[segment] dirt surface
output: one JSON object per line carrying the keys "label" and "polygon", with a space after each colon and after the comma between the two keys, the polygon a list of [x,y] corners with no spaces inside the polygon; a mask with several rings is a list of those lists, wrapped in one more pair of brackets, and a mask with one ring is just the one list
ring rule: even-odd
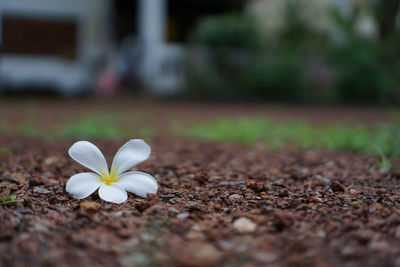
{"label": "dirt surface", "polygon": [[[356,154],[319,151],[300,151],[288,148],[278,151],[266,151],[261,145],[252,147],[185,140],[168,133],[172,122],[180,122],[185,126],[222,117],[240,117],[250,116],[265,117],[280,121],[298,119],[317,124],[348,121],[361,124],[377,124],[391,120],[390,111],[376,108],[334,108],[232,104],[210,104],[175,102],[134,101],[127,99],[69,100],[1,99],[0,104],[0,125],[4,124],[12,131],[0,132],[0,228],[0,266],[194,266],[400,266],[400,232],[399,187],[400,171],[380,172],[376,167],[377,157]],[[97,113],[116,114],[120,113],[128,116],[128,122],[134,126],[155,127],[155,137],[149,141],[153,151],[149,160],[138,166],[138,170],[152,174],[159,181],[159,191],[145,200],[130,194],[128,200],[120,205],[107,203],[99,199],[96,193],[84,200],[74,200],[65,190],[65,184],[69,177],[86,169],[68,157],[67,150],[77,140],[32,138],[12,134],[19,124],[34,123],[43,128],[56,128],[66,122]],[[126,141],[94,140],[110,162],[117,149]],[[13,195],[17,198],[8,200],[4,198]],[[400,159],[392,165],[399,166]]]}
{"label": "dirt surface", "polygon": [[153,127],[158,135],[162,136],[168,133],[171,123],[178,122],[187,127],[197,123],[223,118],[248,116],[271,119],[279,122],[290,120],[300,120],[316,124],[321,124],[343,122],[353,125],[362,124],[374,125],[392,121],[391,109],[375,107],[350,107],[292,106],[252,104],[206,103],[184,102],[149,101],[129,98],[65,100],[53,99],[14,99],[0,99],[0,127],[2,122],[6,123],[11,128],[23,123],[34,123],[44,127],[55,128],[66,122],[77,120],[92,114],[117,114],[128,115],[130,123],[145,127]]}
{"label": "dirt surface", "polygon": [[[67,156],[67,150],[74,140],[46,141],[42,139],[32,139],[0,136],[0,147],[10,148],[0,155],[0,192],[3,197],[12,194],[24,201],[0,204],[0,266],[377,266],[400,266],[400,195],[399,186],[400,172],[381,173],[374,166],[378,158],[356,154],[316,151],[301,152],[287,148],[278,152],[265,151],[262,147],[248,147],[173,139],[154,139],[149,141],[153,149],[152,157],[136,169],[153,174],[160,185],[158,194],[142,199],[130,194],[128,201],[120,205],[107,203],[99,199],[96,193],[84,200],[74,200],[64,189],[69,176],[86,170]],[[96,144],[105,154],[109,162],[122,143],[96,140]]]}

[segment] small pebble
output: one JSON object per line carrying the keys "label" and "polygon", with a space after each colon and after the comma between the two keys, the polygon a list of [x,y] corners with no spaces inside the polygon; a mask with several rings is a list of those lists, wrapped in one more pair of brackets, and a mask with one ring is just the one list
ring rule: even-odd
{"label": "small pebble", "polygon": [[36,193],[45,194],[51,193],[52,192],[44,188],[40,187],[36,187],[32,190]]}
{"label": "small pebble", "polygon": [[82,202],[84,203],[80,203],[80,208],[85,211],[92,212],[96,212],[101,209],[101,204],[94,202]]}
{"label": "small pebble", "polygon": [[251,233],[255,231],[257,226],[256,224],[249,219],[243,217],[236,220],[233,225],[234,229],[241,233]]}
{"label": "small pebble", "polygon": [[53,165],[57,163],[57,161],[58,163],[60,159],[59,158],[55,156],[53,156],[46,158],[44,161],[44,165],[47,166]]}
{"label": "small pebble", "polygon": [[241,195],[237,194],[233,194],[229,196],[229,200],[232,201],[239,200],[243,198]]}
{"label": "small pebble", "polygon": [[345,190],[344,186],[339,182],[335,181],[330,184],[330,188],[331,188],[333,192],[344,192]]}
{"label": "small pebble", "polygon": [[181,213],[177,215],[177,218],[180,219],[185,219],[189,217],[189,214],[187,213]]}
{"label": "small pebble", "polygon": [[187,245],[181,248],[178,254],[175,258],[179,266],[190,266],[194,267],[211,266],[218,266],[217,264],[220,260],[222,256],[220,252],[214,246],[210,244],[198,243],[188,243]]}

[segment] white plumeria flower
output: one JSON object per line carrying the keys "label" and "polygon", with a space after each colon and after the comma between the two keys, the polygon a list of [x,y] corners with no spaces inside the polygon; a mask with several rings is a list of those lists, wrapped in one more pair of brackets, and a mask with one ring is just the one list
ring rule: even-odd
{"label": "white plumeria flower", "polygon": [[114,158],[111,166],[111,170],[109,171],[106,161],[101,151],[93,144],[87,141],[79,141],[72,145],[68,152],[71,157],[79,163],[95,172],[96,173],[86,172],[77,174],[72,176],[68,181],[66,185],[66,191],[73,195],[75,198],[82,199],[87,197],[97,190],[100,198],[106,201],[116,203],[121,203],[127,200],[127,191],[135,194],[146,199],[148,193],[156,194],[158,187],[157,181],[149,174],[137,171],[125,172],[134,166],[146,160],[150,156],[151,150],[150,146],[141,139],[132,139],[125,144],[119,149]]}

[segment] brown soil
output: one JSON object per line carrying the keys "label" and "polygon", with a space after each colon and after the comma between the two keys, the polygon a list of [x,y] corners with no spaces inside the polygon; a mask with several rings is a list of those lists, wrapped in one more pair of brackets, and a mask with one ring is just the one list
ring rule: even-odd
{"label": "brown soil", "polygon": [[[266,151],[261,147],[249,147],[172,139],[159,139],[149,140],[153,150],[151,158],[137,168],[155,176],[160,186],[158,193],[145,200],[130,194],[128,201],[120,205],[107,203],[99,199],[96,193],[84,200],[75,200],[65,192],[65,183],[71,175],[86,170],[67,156],[67,150],[73,140],[47,141],[40,139],[13,138],[4,136],[0,138],[0,147],[9,147],[9,151],[0,155],[0,192],[3,197],[14,193],[22,202],[0,204],[0,266],[233,266],[400,266],[400,245],[399,172],[382,173],[374,168],[377,157],[352,154],[315,151],[304,152],[288,149],[277,152]],[[95,142],[110,161],[121,143],[99,140]]]}
{"label": "brown soil", "polygon": [[[106,203],[98,198],[97,193],[81,201],[73,199],[65,190],[65,184],[69,177],[85,169],[68,157],[67,150],[76,140],[45,140],[0,134],[0,149],[9,148],[0,152],[0,197],[14,195],[21,201],[0,203],[0,266],[255,266],[400,266],[400,210],[399,171],[384,173],[376,169],[376,157],[356,154],[319,151],[299,151],[289,148],[274,152],[266,150],[261,146],[250,147],[185,140],[166,134],[171,122],[180,121],[186,125],[226,116],[265,116],[279,120],[296,118],[318,123],[346,120],[372,124],[391,120],[388,110],[365,108],[328,108],[233,105],[210,105],[186,103],[133,102],[127,99],[87,101],[18,100],[2,99],[0,103],[0,120],[12,126],[31,121],[47,127],[55,127],[63,122],[95,112],[121,112],[132,114],[132,124],[156,127],[156,138],[148,140],[154,150],[151,158],[137,168],[155,176],[160,185],[158,193],[145,200],[130,194],[128,201],[120,205]],[[97,144],[110,162],[122,141],[96,140]]]}
{"label": "brown soil", "polygon": [[0,123],[7,123],[11,128],[22,123],[36,123],[41,126],[48,127],[56,127],[65,122],[79,119],[89,114],[103,113],[101,114],[124,114],[130,116],[130,123],[136,124],[141,127],[154,127],[160,136],[169,130],[171,122],[179,122],[187,126],[200,122],[208,121],[219,118],[252,116],[269,118],[279,122],[293,119],[306,121],[315,124],[342,122],[354,124],[365,124],[372,125],[393,121],[390,109],[371,107],[322,107],[288,106],[255,105],[249,104],[232,104],[173,102],[162,102],[133,100],[129,98],[119,99],[58,100],[50,99],[45,100],[31,99],[20,100],[16,99],[6,99],[0,100]]}

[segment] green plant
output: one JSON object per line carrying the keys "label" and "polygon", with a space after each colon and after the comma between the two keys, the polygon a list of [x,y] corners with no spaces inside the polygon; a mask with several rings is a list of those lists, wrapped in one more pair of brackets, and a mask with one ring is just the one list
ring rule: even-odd
{"label": "green plant", "polygon": [[309,45],[312,39],[314,43],[319,36],[312,29],[307,23],[303,14],[306,7],[304,2],[296,0],[286,0],[284,6],[284,10],[283,14],[284,20],[284,24],[279,37],[279,44],[291,49],[291,50],[296,49],[305,45]]}
{"label": "green plant", "polygon": [[60,128],[50,133],[51,136],[58,137],[92,138],[105,138],[120,139],[129,138],[133,136],[144,138],[151,138],[154,134],[154,129],[150,127],[146,127],[135,130],[131,130],[130,124],[126,123],[128,118],[123,114],[100,114],[92,114],[87,116],[80,120],[75,121],[71,121],[60,126]]}
{"label": "green plant", "polygon": [[146,138],[150,138],[153,137],[155,133],[154,129],[150,127],[145,127],[147,128],[142,128],[138,130],[138,137],[148,139]]}
{"label": "green plant", "polygon": [[[400,103],[400,99],[399,86],[400,88],[399,69],[400,64],[398,47],[400,43],[398,35],[393,34],[394,18],[397,13],[397,9],[393,9],[388,14],[382,13],[383,9],[387,10],[399,5],[398,0],[382,1],[378,1],[372,0],[369,7],[374,10],[380,28],[381,39],[376,38],[364,39],[356,33],[356,23],[360,20],[363,13],[361,5],[355,5],[352,12],[347,16],[337,9],[332,9],[332,19],[336,26],[342,34],[343,39],[340,45],[330,45],[326,51],[330,56],[330,61],[336,72],[336,81],[335,85],[340,103],[375,104],[396,104]],[[383,30],[385,21],[389,23],[387,30]]]}
{"label": "green plant", "polygon": [[25,200],[21,199],[17,199],[15,195],[11,195],[6,197],[1,197],[0,200],[0,204],[6,204],[10,203],[21,202]]}
{"label": "green plant", "polygon": [[26,122],[19,125],[17,125],[16,129],[17,133],[21,134],[21,135],[30,137],[37,136],[41,135],[42,134],[40,124],[39,126],[38,119],[38,103],[34,102],[29,102],[28,104],[24,106],[25,108],[26,116],[27,120]]}
{"label": "green plant", "polygon": [[259,40],[255,22],[252,17],[236,14],[228,14],[214,17],[209,17],[200,21],[191,35],[191,41],[194,43],[199,44],[218,49],[256,49],[259,45]]}
{"label": "green plant", "polygon": [[31,137],[40,135],[41,133],[39,126],[36,123],[32,122],[28,122],[30,123],[25,123],[18,126],[17,127],[17,132],[22,135],[25,136]]}
{"label": "green plant", "polygon": [[378,153],[389,157],[396,157],[400,156],[400,122],[394,124],[384,125],[372,128],[364,127],[352,127],[338,124],[316,127],[304,122],[298,121],[291,121],[283,123],[277,123],[269,120],[258,118],[244,118],[240,119],[223,119],[213,122],[196,126],[187,130],[178,130],[175,126],[175,132],[180,132],[190,137],[194,138],[205,139],[218,142],[233,142],[245,144],[253,144],[260,141],[264,142],[269,148],[276,149],[280,148],[284,145],[289,143],[303,149],[312,149],[316,148],[334,150],[339,150],[366,153]]}
{"label": "green plant", "polygon": [[383,103],[385,96],[385,85],[388,81],[384,71],[380,63],[377,47],[373,44],[362,43],[358,42],[354,42],[337,49],[333,54],[332,60],[337,72],[337,77],[336,86],[340,100],[344,103]]}
{"label": "green plant", "polygon": [[6,154],[7,153],[11,151],[11,148],[0,148],[0,155]]}
{"label": "green plant", "polygon": [[[200,21],[192,35],[192,42],[207,47],[207,54],[193,55],[188,70],[188,96],[222,100],[252,100],[272,102],[350,104],[400,104],[400,53],[398,48],[400,44],[399,34],[395,34],[394,19],[399,4],[398,0],[382,1],[363,1],[354,5],[350,12],[346,13],[338,9],[325,9],[327,15],[331,10],[331,17],[327,16],[327,25],[315,28],[310,21],[310,1],[287,0],[283,5],[281,16],[284,22],[275,35],[275,40],[262,40],[258,38],[259,24],[255,24],[253,19],[242,15],[227,15],[212,17]],[[369,10],[376,16],[380,28],[381,38],[360,33],[360,24],[368,15]],[[386,10],[391,10],[388,17],[384,17]]]}
{"label": "green plant", "polygon": [[130,135],[130,131],[123,128],[119,125],[121,118],[117,116],[102,114],[96,114],[94,115],[90,115],[80,120],[76,121],[72,121],[63,125],[53,134],[57,137],[65,137],[88,138],[124,138]]}
{"label": "green plant", "polygon": [[377,20],[381,39],[386,39],[391,37],[395,34],[397,18],[398,18],[398,12],[400,5],[400,1],[396,0],[387,0],[383,1],[375,0],[369,0],[372,4],[373,9],[375,17]]}
{"label": "green plant", "polygon": [[392,165],[390,160],[382,150],[380,147],[377,147],[377,152],[380,157],[380,159],[376,164],[379,169],[379,170],[384,171],[388,171],[392,169]]}
{"label": "green plant", "polygon": [[9,128],[7,123],[6,120],[5,120],[2,118],[0,118],[0,133],[5,133],[9,132]]}
{"label": "green plant", "polygon": [[360,7],[356,5],[349,14],[346,14],[342,12],[339,8],[333,8],[330,10],[331,18],[335,25],[340,31],[341,34],[348,40],[355,39],[356,35],[354,31],[357,20],[360,16]]}
{"label": "green plant", "polygon": [[270,101],[282,101],[298,102],[305,96],[304,93],[306,87],[306,83],[302,59],[293,53],[280,53],[278,50],[274,55],[254,57],[251,63],[244,67],[239,74],[238,91],[242,90],[244,94],[248,94],[248,98],[252,98],[257,99],[261,97]]}

